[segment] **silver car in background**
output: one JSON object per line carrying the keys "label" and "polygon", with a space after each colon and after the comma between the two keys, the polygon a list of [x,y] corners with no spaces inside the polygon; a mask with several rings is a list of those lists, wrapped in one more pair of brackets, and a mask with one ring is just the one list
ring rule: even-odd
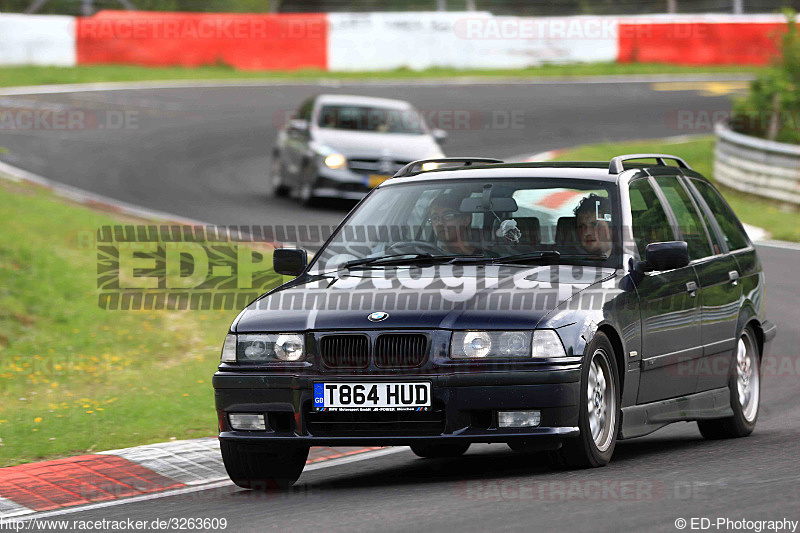
{"label": "silver car in background", "polygon": [[401,100],[345,95],[323,94],[307,99],[279,133],[272,155],[271,182],[273,193],[277,196],[293,196],[308,206],[321,198],[359,200],[371,189],[387,179],[407,163],[415,160],[445,157],[439,146],[446,136],[446,131],[429,128],[422,114],[409,103]]}

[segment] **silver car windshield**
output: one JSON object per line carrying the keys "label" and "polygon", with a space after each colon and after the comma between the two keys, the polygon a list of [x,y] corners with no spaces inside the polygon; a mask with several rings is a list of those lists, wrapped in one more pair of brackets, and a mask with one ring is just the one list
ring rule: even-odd
{"label": "silver car windshield", "polygon": [[539,255],[544,260],[564,264],[589,264],[597,266],[615,266],[619,261],[620,214],[613,184],[598,181],[534,178],[494,179],[438,180],[386,186],[374,191],[340,227],[326,246],[316,255],[312,271],[335,269],[347,263],[373,258],[380,259],[372,265],[380,265],[383,259],[391,259],[393,264],[405,257],[412,259],[459,257],[513,262],[513,255],[533,262]]}
{"label": "silver car windshield", "polygon": [[419,134],[425,133],[423,118],[419,112],[413,109],[344,105],[324,105],[319,113],[318,126],[325,129],[333,129],[382,133]]}

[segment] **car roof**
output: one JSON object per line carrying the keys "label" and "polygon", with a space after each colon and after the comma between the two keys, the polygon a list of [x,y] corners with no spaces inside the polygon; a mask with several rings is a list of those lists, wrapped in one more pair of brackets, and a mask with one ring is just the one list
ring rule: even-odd
{"label": "car roof", "polygon": [[384,98],[353,95],[331,94],[320,94],[316,99],[318,104],[343,105],[357,105],[377,107],[385,107],[401,109],[408,109],[413,107],[410,103],[402,100]]}
{"label": "car roof", "polygon": [[616,183],[618,175],[609,173],[608,168],[609,162],[576,162],[538,163],[511,163],[480,165],[464,168],[443,169],[421,172],[404,177],[390,179],[384,182],[381,187],[407,183],[443,179],[482,179],[493,178],[497,179],[510,178],[556,178],[594,180],[609,183]]}

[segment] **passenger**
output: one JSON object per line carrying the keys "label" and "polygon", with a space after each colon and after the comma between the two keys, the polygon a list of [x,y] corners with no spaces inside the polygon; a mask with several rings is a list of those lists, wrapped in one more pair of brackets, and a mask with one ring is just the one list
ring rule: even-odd
{"label": "passenger", "polygon": [[576,218],[576,227],[579,243],[582,249],[591,255],[600,255],[607,257],[611,254],[612,248],[611,223],[611,207],[609,199],[593,193],[582,199],[574,211]]}

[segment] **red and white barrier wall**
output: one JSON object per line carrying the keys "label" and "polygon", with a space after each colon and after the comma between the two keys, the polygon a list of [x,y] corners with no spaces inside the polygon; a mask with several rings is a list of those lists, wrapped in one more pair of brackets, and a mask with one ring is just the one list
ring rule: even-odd
{"label": "red and white barrier wall", "polygon": [[778,15],[662,15],[647,17],[497,17],[485,12],[278,14],[239,14],[103,11],[92,17],[74,17],[0,14],[0,64],[70,65],[113,64],[172,66],[226,65],[245,70],[293,70],[310,68],[335,71],[360,71],[405,68],[419,70],[434,67],[485,69],[514,69],[553,63],[613,61],[703,65],[768,63],[778,51],[779,36],[785,29],[785,19]]}
{"label": "red and white barrier wall", "polygon": [[50,16],[46,15],[36,16],[17,14],[0,14],[0,65],[49,65],[70,66],[76,64],[76,50],[75,18],[67,16]]}

